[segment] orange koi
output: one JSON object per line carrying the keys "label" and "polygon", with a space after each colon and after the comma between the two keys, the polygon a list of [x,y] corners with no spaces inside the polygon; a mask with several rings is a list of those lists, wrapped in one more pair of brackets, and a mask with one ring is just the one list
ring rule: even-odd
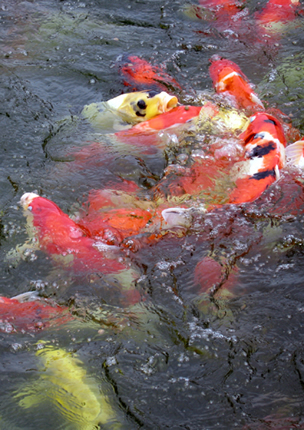
{"label": "orange koi", "polygon": [[50,327],[64,324],[74,319],[70,313],[68,308],[57,305],[42,299],[33,301],[21,302],[18,300],[18,296],[14,298],[8,298],[0,296],[0,331],[8,333],[17,332],[22,332],[26,331],[33,332]]}
{"label": "orange koi", "polygon": [[260,109],[258,110],[264,109],[262,102],[252,88],[246,76],[236,64],[229,60],[223,59],[216,55],[210,59],[211,63],[209,70],[210,75],[216,92],[225,94],[231,99],[235,107],[241,109]]}
{"label": "orange koi", "polygon": [[[100,239],[109,245],[124,246],[128,239],[135,236],[145,237],[144,241],[148,242],[152,241],[156,241],[164,235],[171,229],[188,227],[190,216],[188,208],[184,207],[172,208],[167,204],[157,207],[154,203],[140,200],[135,193],[126,194],[117,190],[97,190],[90,193],[85,212],[76,223],[82,230],[86,231],[87,235],[96,239]],[[112,206],[116,206],[115,210]]]}
{"label": "orange koi", "polygon": [[87,216],[78,221],[78,225],[88,234],[88,236],[100,239],[108,245],[114,245],[118,246],[126,237],[140,233],[151,219],[153,215],[148,210],[136,208],[137,209],[125,209],[122,208],[118,209],[113,209],[106,211],[101,211],[92,212]]}
{"label": "orange koi", "polygon": [[285,151],[286,141],[283,129],[281,123],[274,117],[263,112],[259,112],[250,118],[251,122],[248,127],[239,137],[244,142],[246,163],[241,174],[245,173],[245,177],[239,177],[236,181],[236,187],[231,194],[229,198],[229,203],[241,203],[253,201],[262,194],[265,189],[279,178],[279,170],[285,165]]}
{"label": "orange koi", "polygon": [[133,91],[144,90],[153,90],[157,91],[162,90],[181,90],[181,86],[177,82],[177,81],[168,74],[159,66],[153,66],[145,60],[141,59],[136,56],[127,56],[123,55],[119,60],[117,64],[119,69],[125,80],[124,83],[125,86],[131,86]]}
{"label": "orange koi", "polygon": [[255,14],[255,17],[260,25],[264,25],[267,27],[271,26],[274,23],[285,23],[294,19],[295,19],[297,13],[300,5],[300,0],[269,0],[266,6],[262,11]]}
{"label": "orange koi", "polygon": [[155,145],[157,144],[157,133],[161,130],[169,129],[171,127],[176,127],[186,123],[198,117],[203,108],[207,116],[211,118],[217,114],[218,110],[217,106],[208,101],[204,106],[177,106],[170,111],[157,116],[149,120],[133,126],[131,129],[125,130],[115,133],[115,136],[124,142],[132,145],[141,147]]}
{"label": "orange koi", "polygon": [[25,193],[21,199],[21,203],[24,209],[28,211],[29,217],[35,229],[40,249],[50,254],[57,260],[62,257],[64,264],[77,270],[82,271],[95,271],[107,274],[121,271],[126,268],[123,264],[114,259],[105,256],[103,252],[99,251],[98,244],[92,238],[87,236],[85,230],[78,225],[53,202],[34,193]]}

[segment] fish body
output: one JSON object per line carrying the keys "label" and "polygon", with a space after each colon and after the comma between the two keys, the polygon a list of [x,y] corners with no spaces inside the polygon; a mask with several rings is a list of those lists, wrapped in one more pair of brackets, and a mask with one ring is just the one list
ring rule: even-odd
{"label": "fish body", "polygon": [[197,157],[190,167],[178,166],[173,166],[165,172],[165,176],[153,189],[155,200],[159,202],[178,200],[182,201],[199,198],[203,200],[204,204],[211,210],[225,203],[236,204],[253,201],[262,194],[265,189],[279,178],[280,170],[285,166],[285,151],[286,141],[282,125],[275,117],[263,112],[259,112],[250,118],[248,126],[240,135],[236,143],[230,143],[235,146],[231,158],[225,153],[225,145],[217,150],[215,142],[210,148],[208,157],[204,153],[201,158]]}
{"label": "fish body", "polygon": [[64,265],[82,271],[97,271],[105,274],[122,271],[126,266],[112,258],[108,258],[99,251],[94,240],[86,235],[84,230],[79,226],[53,202],[34,193],[25,193],[21,199],[21,203],[24,209],[27,210],[29,220],[28,221],[32,223],[36,233],[40,249],[53,256],[56,261],[62,261]]}
{"label": "fish body", "polygon": [[49,344],[41,345],[36,354],[40,362],[37,373],[40,373],[40,379],[19,391],[14,397],[19,400],[19,404],[23,409],[28,409],[46,402],[53,404],[56,408],[68,422],[73,423],[73,428],[81,430],[92,430],[111,422],[115,429],[121,428],[114,410],[107,394],[112,392],[108,386],[99,387],[93,377],[88,374],[83,364],[77,355]]}
{"label": "fish body", "polygon": [[195,120],[201,113],[203,110],[208,118],[214,117],[218,112],[217,106],[209,102],[202,106],[177,106],[170,111],[157,116],[149,120],[133,126],[132,128],[115,133],[115,136],[121,141],[127,144],[142,147],[147,146],[145,147],[157,146],[158,142],[158,132],[162,130],[167,130],[171,128],[179,126]]}
{"label": "fish body", "polygon": [[238,137],[243,141],[245,152],[245,160],[243,172],[235,181],[236,187],[231,194],[229,198],[229,203],[241,203],[253,201],[262,194],[265,189],[279,178],[279,171],[285,166],[285,151],[286,141],[283,129],[281,124],[275,117],[263,112],[258,112],[250,118],[250,123],[247,129]]}
{"label": "fish body", "polygon": [[70,313],[68,308],[57,305],[45,300],[31,300],[26,302],[22,302],[17,298],[9,298],[0,296],[0,331],[9,333],[14,332],[35,332],[50,327],[64,324],[74,319]]}
{"label": "fish body", "polygon": [[136,91],[146,89],[157,91],[165,91],[175,89],[181,90],[181,86],[177,82],[177,81],[168,74],[159,66],[153,66],[145,60],[133,55],[128,56],[124,55],[119,60],[117,63],[118,68],[124,79],[124,85],[133,87],[131,88]]}
{"label": "fish body", "polygon": [[286,23],[295,19],[297,11],[301,3],[297,0],[269,0],[265,7],[262,11],[256,13],[255,17],[260,25],[263,25],[269,28],[274,24],[280,23]]}
{"label": "fish body", "polygon": [[231,0],[233,1],[221,0],[199,0],[200,6],[212,11],[213,13],[213,18],[215,22],[215,26],[219,29],[226,28],[228,22],[229,27],[234,28],[238,17],[243,8],[243,1],[237,1]]}
{"label": "fish body", "polygon": [[235,106],[240,109],[264,109],[263,104],[257,95],[253,90],[247,78],[238,66],[230,60],[223,59],[217,56],[211,57],[211,65],[209,69],[209,73],[213,83],[216,92],[225,94],[232,100]]}
{"label": "fish body", "polygon": [[178,105],[178,99],[174,96],[170,95],[164,91],[160,92],[151,90],[147,91],[141,91],[124,94],[118,96],[105,102],[95,103],[85,106],[82,112],[82,116],[88,120],[94,125],[106,131],[112,131],[118,128],[124,128],[120,123],[125,121],[125,128],[127,124],[134,124],[148,120],[156,116],[169,111]]}

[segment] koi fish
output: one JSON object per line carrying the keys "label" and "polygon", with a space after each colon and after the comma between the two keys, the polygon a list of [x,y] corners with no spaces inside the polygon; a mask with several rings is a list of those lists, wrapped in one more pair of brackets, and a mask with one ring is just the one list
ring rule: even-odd
{"label": "koi fish", "polygon": [[[178,105],[178,99],[174,96],[172,96],[165,92],[147,91],[140,91],[126,94],[122,94],[106,102],[94,103],[85,106],[82,112],[82,116],[90,121],[94,125],[103,129],[106,131],[112,131],[116,128],[126,128],[126,124],[134,124],[148,120],[158,115],[169,111]],[[124,126],[121,124],[122,120],[125,124]]]}
{"label": "koi fish", "polygon": [[217,149],[215,143],[210,148],[208,157],[197,158],[190,167],[178,166],[172,166],[166,170],[164,178],[153,188],[154,199],[159,202],[174,200],[184,201],[188,199],[197,198],[203,199],[204,205],[210,210],[227,203],[233,204],[249,202],[254,200],[261,195],[263,191],[279,177],[279,172],[285,163],[285,150],[286,140],[281,123],[274,117],[264,112],[260,112],[250,118],[249,126],[239,136],[238,140],[243,146],[243,150],[237,142],[233,143],[234,149],[232,158],[225,156],[225,147]]}
{"label": "koi fish", "polygon": [[34,228],[34,232],[38,242],[37,246],[43,251],[51,255],[53,259],[63,264],[68,267],[72,267],[77,270],[82,271],[97,271],[106,274],[122,271],[126,267],[114,258],[107,255],[103,247],[104,252],[99,251],[99,244],[91,238],[86,236],[85,231],[78,225],[53,202],[34,193],[25,193],[21,198],[21,204],[27,212],[28,221]]}
{"label": "koi fish", "polygon": [[221,23],[227,22],[227,20],[231,20],[234,16],[240,12],[244,2],[237,1],[217,0],[199,0],[200,5],[205,7],[214,11],[217,21],[221,21]]}
{"label": "koi fish", "polygon": [[286,23],[295,19],[298,10],[300,5],[301,5],[299,0],[269,0],[265,8],[261,11],[256,13],[255,17],[257,21],[260,26],[265,26],[265,28],[274,29],[278,24],[282,24]]}
{"label": "koi fish", "polygon": [[239,177],[235,181],[236,187],[232,192],[229,198],[229,203],[242,203],[252,201],[259,197],[266,188],[278,179],[280,175],[279,171],[285,164],[285,151],[286,141],[283,129],[281,123],[274,117],[263,112],[259,112],[250,118],[250,123],[248,127],[239,137],[244,143],[246,161],[242,164],[238,172]]}
{"label": "koi fish", "polygon": [[157,91],[177,90],[181,90],[181,87],[174,78],[169,75],[159,66],[153,66],[145,60],[141,59],[136,56],[128,56],[124,55],[118,59],[117,65],[125,80],[123,85],[132,86],[133,90],[142,90],[147,89]]}
{"label": "koi fish", "polygon": [[218,112],[217,106],[212,103],[208,102],[203,106],[177,106],[170,111],[157,116],[149,120],[133,126],[132,128],[115,133],[117,138],[125,143],[136,146],[145,147],[157,146],[158,142],[158,131],[165,130],[182,125],[197,119],[203,110],[206,117],[211,118],[215,116]]}
{"label": "koi fish", "polygon": [[183,207],[168,207],[168,204],[157,207],[154,202],[141,200],[135,193],[126,193],[122,190],[95,190],[89,194],[88,202],[85,206],[84,214],[80,214],[80,218],[77,221],[77,225],[87,232],[88,236],[100,239],[110,245],[122,245],[125,249],[125,243],[132,237],[140,235],[149,241],[156,241],[173,229],[180,228],[184,229],[189,227],[189,221],[191,217],[189,208]]}
{"label": "koi fish", "polygon": [[237,281],[237,267],[229,268],[222,265],[213,258],[208,256],[206,256],[196,265],[194,273],[194,283],[200,287],[200,294],[206,293],[214,297],[229,298],[233,297],[233,290]]}
{"label": "koi fish", "polygon": [[119,278],[120,271],[125,279],[129,276],[133,281],[138,274],[128,267],[117,260],[120,245],[131,236],[143,234],[152,240],[158,240],[172,229],[189,227],[189,220],[188,209],[180,208],[168,208],[168,204],[163,208],[146,209],[134,208],[102,209],[98,211],[95,200],[95,208],[76,222],[63,212],[56,204],[49,200],[32,193],[25,193],[21,199],[21,204],[28,213],[28,222],[32,224],[38,241],[37,248],[51,255],[54,261],[80,272],[94,271],[106,274],[114,274]]}
{"label": "koi fish", "polygon": [[14,397],[19,401],[19,405],[24,409],[28,409],[44,403],[51,403],[68,422],[73,424],[73,428],[81,430],[90,430],[109,423],[113,423],[111,427],[117,429],[122,427],[118,420],[118,416],[110,402],[110,399],[108,395],[110,387],[103,385],[102,387],[88,373],[84,367],[84,365],[76,354],[68,352],[62,348],[58,348],[53,345],[40,343],[36,355],[39,359],[40,363],[37,372],[40,376],[38,381],[34,382],[20,390]]}
{"label": "koi fish", "polygon": [[236,108],[253,110],[254,109],[264,109],[262,102],[252,88],[247,78],[238,66],[230,60],[223,59],[216,55],[210,59],[211,63],[209,70],[210,75],[216,92],[225,94],[233,103]]}
{"label": "koi fish", "polygon": [[[11,298],[0,296],[0,331],[8,333],[21,332],[35,332],[47,328],[64,324],[74,319],[70,313],[68,308],[57,305],[46,299],[33,300],[31,297],[29,301],[24,301],[24,294]],[[32,298],[32,293],[29,294]]]}

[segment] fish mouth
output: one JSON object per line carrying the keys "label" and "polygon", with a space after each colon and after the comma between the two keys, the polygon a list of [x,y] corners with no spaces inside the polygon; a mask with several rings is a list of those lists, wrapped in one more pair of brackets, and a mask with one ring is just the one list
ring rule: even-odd
{"label": "fish mouth", "polygon": [[30,192],[23,194],[20,200],[20,203],[24,209],[27,209],[32,202],[35,198],[39,197],[36,193]]}
{"label": "fish mouth", "polygon": [[162,216],[165,222],[164,229],[168,229],[176,227],[188,228],[191,226],[192,220],[192,216],[189,209],[185,208],[182,208],[176,207],[174,208],[169,208],[162,211]]}
{"label": "fish mouth", "polygon": [[168,93],[164,92],[163,92],[159,95],[163,96],[162,102],[160,108],[161,112],[164,113],[172,109],[178,105],[178,100],[176,96],[169,95]]}

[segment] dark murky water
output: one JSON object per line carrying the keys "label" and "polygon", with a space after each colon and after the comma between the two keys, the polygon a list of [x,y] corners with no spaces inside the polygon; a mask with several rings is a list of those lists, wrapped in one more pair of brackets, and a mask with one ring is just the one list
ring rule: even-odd
{"label": "dark murky water", "polygon": [[[91,189],[101,189],[118,177],[131,180],[147,189],[160,179],[171,155],[162,147],[145,154],[135,147],[116,145],[78,116],[85,104],[110,99],[126,90],[114,64],[123,53],[141,56],[155,64],[161,64],[187,90],[178,97],[194,96],[197,91],[211,89],[208,59],[216,53],[236,62],[255,84],[262,98],[293,117],[293,125],[304,134],[303,111],[304,107],[303,18],[298,17],[294,25],[286,28],[278,44],[256,44],[251,37],[216,28],[213,22],[192,19],[183,12],[188,4],[181,0],[75,1],[32,1],[2,0],[0,4],[1,142],[0,172],[1,229],[0,244],[0,295],[10,297],[31,290],[72,308],[76,320],[40,331],[0,334],[0,429],[94,429],[100,421],[103,429],[233,429],[304,428],[304,352],[303,229],[304,201],[303,178],[300,173],[285,171],[281,180],[253,204],[221,210],[198,218],[185,237],[169,237],[129,257],[140,278],[135,284],[126,277],[83,275],[67,272],[55,266],[43,252],[30,253],[26,259],[13,264],[5,259],[8,252],[27,240],[26,221],[18,202],[23,193],[33,191],[54,201],[69,215],[75,214]],[[213,257],[224,269],[223,280],[233,278],[234,299],[206,298],[194,284],[194,268],[205,257]],[[93,164],[74,165],[71,154],[92,142],[101,142],[105,150]],[[105,417],[95,421],[93,393],[97,393]],[[57,353],[58,365],[45,353],[45,362],[39,352],[45,341],[52,352]],[[129,305],[126,295],[135,291],[143,298],[135,305]],[[247,5],[251,14],[261,6],[251,0]],[[87,416],[81,418],[80,405],[88,401]],[[70,392],[74,393],[79,402],[70,400]],[[254,29],[254,21],[248,18],[247,24]]]}

